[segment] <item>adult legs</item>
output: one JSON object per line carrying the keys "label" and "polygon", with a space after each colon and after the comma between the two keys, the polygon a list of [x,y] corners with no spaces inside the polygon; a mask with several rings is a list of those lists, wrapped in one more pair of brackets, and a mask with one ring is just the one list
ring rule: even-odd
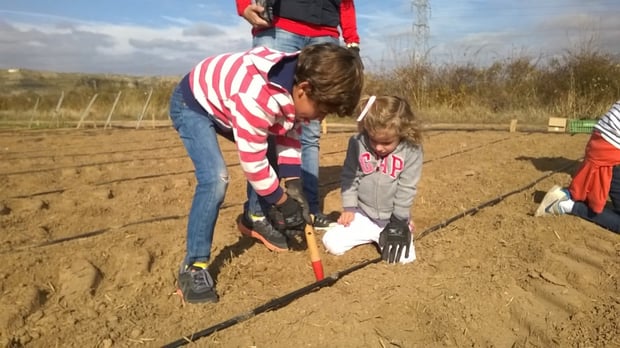
{"label": "adult legs", "polygon": [[[321,126],[319,120],[314,120],[307,123],[302,123],[301,146],[302,165],[301,165],[303,185],[304,185],[304,192],[308,201],[310,213],[316,216],[317,214],[322,213],[319,200],[319,162]],[[323,43],[330,43],[339,44],[339,39],[329,36],[322,36],[320,37],[305,37],[305,42],[304,46]]]}
{"label": "adult legs", "polygon": [[301,169],[304,192],[308,201],[310,213],[314,215],[321,212],[319,200],[319,157],[320,147],[319,142],[321,129],[319,120],[313,120],[308,123],[302,123],[302,131],[300,139],[301,145]]}
{"label": "adult legs", "polygon": [[[309,209],[312,214],[316,215],[321,212],[319,200],[319,192],[318,188],[319,180],[319,143],[321,131],[320,121],[311,121],[307,124],[302,124],[302,132],[300,140],[301,144],[301,158],[302,162],[301,166],[304,191],[309,204]],[[300,50],[304,47],[309,45],[329,42],[330,43],[338,44],[340,39],[329,36],[311,37],[297,35],[278,28],[272,28],[261,32],[253,38],[253,46],[264,46],[285,52],[294,52]],[[256,202],[257,196],[251,187],[248,187],[248,202],[246,205],[250,214],[257,215],[264,215],[264,210],[261,214],[258,210],[261,205]]]}
{"label": "adult legs", "polygon": [[[276,28],[272,28],[260,32],[253,39],[253,47],[262,46],[285,52],[295,52],[303,47],[303,37]],[[244,205],[244,209],[249,215],[258,216],[266,216],[269,206],[255,191],[251,185],[247,182],[247,201]],[[269,137],[270,144],[268,152],[268,157],[271,163],[276,163],[275,142],[273,138]]]}

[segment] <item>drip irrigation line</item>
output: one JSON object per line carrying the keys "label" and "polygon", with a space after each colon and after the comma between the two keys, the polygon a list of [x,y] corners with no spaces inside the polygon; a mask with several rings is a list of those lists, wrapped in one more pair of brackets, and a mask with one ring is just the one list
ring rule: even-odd
{"label": "drip irrigation line", "polygon": [[180,156],[166,157],[149,157],[130,159],[111,161],[92,163],[88,163],[77,165],[38,169],[34,170],[30,170],[11,172],[0,173],[0,176],[4,176],[17,175],[39,173],[52,171],[57,170],[76,168],[82,168],[92,166],[97,166],[113,164],[117,164],[138,161],[154,161],[173,159],[182,158],[186,158],[188,155],[178,155]]}
{"label": "drip irrigation line", "polygon": [[[5,254],[9,252],[15,252],[53,245],[62,243],[91,237],[99,235],[109,231],[116,230],[132,226],[156,222],[181,219],[187,217],[187,215],[172,215],[170,216],[164,216],[131,222],[123,225],[107,227],[91,231],[78,234],[73,236],[50,240],[48,241],[33,245],[24,246],[7,250],[0,250],[0,254]],[[243,205],[245,203],[232,203],[228,204],[222,204],[220,210]]]}
{"label": "drip irrigation line", "polygon": [[[423,164],[427,164],[432,162],[436,160],[440,160],[443,159],[468,152],[481,148],[501,142],[509,139],[513,139],[515,137],[507,137],[499,139],[490,142],[473,147],[465,149],[435,158],[430,159],[423,161]],[[335,181],[325,182],[319,185],[319,187],[326,187],[341,183],[341,179]]]}
{"label": "drip irrigation line", "polygon": [[12,199],[17,199],[32,198],[38,196],[52,194],[62,193],[66,191],[66,189],[56,189],[54,190],[47,191],[32,193],[33,194],[20,195],[9,197],[7,198]]}
{"label": "drip irrigation line", "polygon": [[[86,148],[93,147],[101,148],[101,144],[91,144],[85,145],[77,143],[70,143],[63,146],[63,151],[71,148],[78,148],[82,150]],[[48,150],[34,149],[33,150],[19,151],[14,151],[4,152],[3,155],[9,155],[11,154],[24,156],[22,155],[26,154],[39,153],[44,152],[48,152]],[[114,142],[115,146],[121,145],[134,144],[140,144],[145,142],[132,140],[130,141],[122,141]],[[171,139],[162,138],[160,139],[154,140],[154,142],[163,142],[168,141]],[[42,134],[36,136],[39,137],[47,134]],[[23,141],[23,136],[19,138]],[[32,141],[27,141],[27,143],[32,143]],[[31,157],[24,157],[27,158],[33,158]],[[21,158],[20,156],[16,158]]]}
{"label": "drip irrigation line", "polygon": [[[281,308],[297,299],[321,288],[335,284],[338,279],[353,272],[372,264],[380,262],[382,258],[378,257],[374,259],[365,261],[339,272],[337,272],[322,280],[315,282],[272,300],[255,308],[212,326],[164,345],[163,348],[173,348],[185,345],[242,322],[264,312]],[[415,239],[419,240],[431,233],[445,227],[458,220],[466,216],[474,214],[484,208],[495,205],[510,196],[524,191],[532,187],[543,180],[558,172],[563,171],[575,165],[575,163],[570,163],[540,177],[532,182],[522,187],[501,195],[497,197],[449,218],[437,224],[426,229]]]}
{"label": "drip irrigation line", "polygon": [[155,217],[153,218],[131,222],[121,225],[108,227],[86,232],[76,235],[50,240],[33,245],[29,245],[12,249],[0,251],[0,254],[5,254],[11,252],[17,252],[31,249],[32,248],[37,248],[49,246],[96,236],[107,232],[124,228],[136,225],[172,220],[177,220],[185,217],[188,215],[173,215],[171,216]]}
{"label": "drip irrigation line", "polygon": [[[416,239],[418,240],[423,238],[427,235],[447,226],[453,222],[463,217],[475,214],[482,209],[496,204],[502,201],[506,198],[513,195],[524,191],[531,188],[543,180],[558,172],[566,170],[571,167],[576,165],[576,163],[569,163],[551,172],[549,172],[530,183],[524,186],[503,194],[497,197],[482,203],[461,213],[455,215],[439,223],[424,230]],[[576,160],[578,161],[583,158]]]}
{"label": "drip irrigation line", "polygon": [[[146,175],[127,178],[122,178],[95,183],[94,186],[101,186],[109,184],[131,181],[150,179],[168,176],[184,175],[194,172],[193,168],[192,170]],[[89,166],[126,162],[128,160],[121,160],[123,161],[108,162],[104,163],[86,164],[75,166],[43,169],[34,171],[27,171],[8,173],[0,173],[0,175],[8,175],[23,174],[48,171],[59,169],[78,168]],[[512,137],[507,137],[484,144],[452,153],[436,158],[424,161],[423,164],[427,164],[431,162],[460,154],[510,139]],[[70,189],[66,188],[59,189],[9,197],[13,199],[18,199],[29,198],[44,195],[62,193]],[[340,183],[340,180],[321,183],[318,187],[328,187]],[[342,150],[323,153],[323,155],[329,155],[346,152]],[[227,165],[227,169],[241,165],[238,163]],[[148,160],[151,158],[146,158],[142,160]],[[174,159],[178,157],[170,157]]]}
{"label": "drip irrigation line", "polygon": [[128,178],[123,178],[106,181],[100,182],[93,185],[95,186],[99,186],[121,182],[138,180],[149,179],[166,176],[172,176],[192,173],[196,170],[191,170],[176,172],[172,172],[160,174],[156,174],[146,175]]}
{"label": "drip irrigation line", "polygon": [[181,147],[181,145],[171,145],[167,146],[155,147],[139,149],[139,148],[120,151],[109,151],[90,153],[75,153],[53,154],[38,155],[26,157],[20,156],[4,158],[4,160],[25,160],[45,158],[55,158],[72,157],[97,156],[108,155],[123,154],[137,152],[145,152],[177,148]]}
{"label": "drip irrigation line", "polygon": [[173,215],[171,216],[156,217],[148,219],[130,222],[122,225],[109,227],[80,234],[73,236],[56,239],[40,243],[34,246],[36,248],[48,246],[90,237],[94,236],[99,235],[112,230],[116,230],[132,226],[150,223],[157,222],[172,220],[177,220],[186,217],[186,215]]}
{"label": "drip irrigation line", "polygon": [[[446,158],[461,154],[468,152],[488,146],[505,141],[511,139],[518,138],[516,137],[507,137],[499,139],[490,142],[459,151],[442,156],[435,158],[433,158],[423,162],[423,164],[427,164],[437,160],[445,159]],[[522,134],[518,137],[523,136]]]}
{"label": "drip irrigation line", "polygon": [[208,336],[215,332],[220,331],[227,328],[249,319],[259,314],[269,311],[278,309],[287,305],[300,297],[326,286],[331,286],[340,278],[359,269],[363,268],[371,264],[380,262],[382,259],[379,257],[371,260],[367,260],[342,271],[333,274],[325,278],[291,292],[280,297],[274,299],[249,311],[242,313],[232,318],[210,327],[194,333],[190,335],[164,345],[163,348],[170,348],[179,347],[195,341],[200,338]]}
{"label": "drip irrigation line", "polygon": [[[131,181],[150,179],[168,176],[184,175],[192,173],[196,170],[192,169],[190,170],[155,174],[145,175],[133,177],[116,179],[95,183],[94,186],[100,186],[117,183]],[[33,171],[29,171],[6,173],[0,173],[0,175],[10,175],[31,173],[49,171],[58,169],[79,168],[89,166],[117,163],[121,162],[109,162],[107,163],[103,163],[87,164],[75,166],[55,168],[44,169]],[[7,197],[13,199],[19,199],[35,197],[42,195],[62,193],[68,190],[67,188],[57,189],[48,191],[36,192],[31,194],[27,194]],[[240,166],[240,162],[227,165],[227,168],[231,168]],[[345,151],[335,151],[326,153],[324,155],[334,154],[343,152]],[[143,160],[150,160],[150,158],[146,158]],[[178,157],[170,157],[174,159]],[[120,161],[124,162],[125,160]]]}

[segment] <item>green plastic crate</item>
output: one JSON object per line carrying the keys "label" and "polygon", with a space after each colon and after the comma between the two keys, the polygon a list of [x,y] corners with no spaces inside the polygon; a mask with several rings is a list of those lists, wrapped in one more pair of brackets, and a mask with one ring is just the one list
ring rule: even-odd
{"label": "green plastic crate", "polygon": [[591,133],[595,125],[597,124],[598,120],[594,120],[589,119],[585,120],[569,120],[568,125],[568,132],[571,133]]}

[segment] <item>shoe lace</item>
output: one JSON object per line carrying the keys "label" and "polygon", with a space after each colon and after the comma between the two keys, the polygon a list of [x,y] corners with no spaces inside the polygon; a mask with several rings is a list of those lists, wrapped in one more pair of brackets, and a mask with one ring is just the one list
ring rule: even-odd
{"label": "shoe lace", "polygon": [[254,230],[266,236],[277,236],[281,233],[280,232],[276,230],[273,226],[264,220],[257,220],[259,221],[254,221]]}
{"label": "shoe lace", "polygon": [[193,284],[196,290],[200,290],[213,288],[214,284],[212,279],[207,270],[199,267],[190,266],[189,272],[192,279]]}

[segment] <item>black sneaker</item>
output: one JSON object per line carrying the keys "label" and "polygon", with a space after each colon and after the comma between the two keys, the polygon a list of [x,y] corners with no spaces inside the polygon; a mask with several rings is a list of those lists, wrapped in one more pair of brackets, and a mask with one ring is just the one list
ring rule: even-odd
{"label": "black sneaker", "polygon": [[245,235],[260,240],[270,251],[284,252],[288,251],[287,237],[282,233],[277,230],[268,222],[266,218],[263,218],[259,220],[253,221],[246,217],[244,212],[237,221],[237,225],[240,232]]}
{"label": "black sneaker", "polygon": [[337,222],[333,220],[328,216],[322,213],[317,213],[314,217],[314,225],[315,229],[328,229],[335,226]]}
{"label": "black sneaker", "polygon": [[195,262],[189,266],[183,265],[179,273],[178,284],[183,296],[184,300],[189,303],[218,302],[219,298],[215,290],[215,285],[214,281],[206,268],[206,263],[199,262]]}

